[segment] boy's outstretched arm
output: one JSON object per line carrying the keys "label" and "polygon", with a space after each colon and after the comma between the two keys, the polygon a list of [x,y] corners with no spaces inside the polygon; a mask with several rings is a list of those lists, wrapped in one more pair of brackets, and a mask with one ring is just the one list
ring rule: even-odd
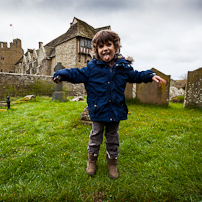
{"label": "boy's outstretched arm", "polygon": [[155,75],[152,77],[153,82],[154,81],[157,82],[159,87],[160,87],[162,83],[165,83],[166,85],[166,80],[165,80],[159,76]]}
{"label": "boy's outstretched arm", "polygon": [[59,83],[59,84],[63,81],[65,81],[73,83],[85,83],[88,79],[89,75],[89,71],[87,66],[80,69],[78,68],[63,69],[59,70],[54,73],[53,78],[52,78],[55,83]]}

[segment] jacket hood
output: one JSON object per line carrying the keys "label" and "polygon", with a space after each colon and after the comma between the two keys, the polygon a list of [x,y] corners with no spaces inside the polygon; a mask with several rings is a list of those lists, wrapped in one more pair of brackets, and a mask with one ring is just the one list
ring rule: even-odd
{"label": "jacket hood", "polygon": [[125,58],[126,60],[130,62],[131,65],[134,61],[133,57],[129,56]]}

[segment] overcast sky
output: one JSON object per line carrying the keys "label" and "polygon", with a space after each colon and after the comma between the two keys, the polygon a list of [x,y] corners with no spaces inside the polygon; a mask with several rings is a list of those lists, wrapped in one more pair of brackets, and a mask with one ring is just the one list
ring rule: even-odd
{"label": "overcast sky", "polygon": [[[0,0],[0,41],[6,42],[10,43],[14,37],[22,40],[22,47],[25,53],[28,49],[38,48],[38,42],[42,41],[44,45],[67,31],[74,17],[84,21],[95,28],[110,25],[112,30],[118,33],[121,38],[122,47],[121,52],[124,56],[132,56],[134,59],[133,67],[138,70],[146,70],[154,67],[165,74],[170,75],[174,79],[178,79],[187,74],[187,71],[192,71],[202,67],[202,0],[101,0],[103,1],[95,0]],[[10,24],[14,25],[11,28]]]}

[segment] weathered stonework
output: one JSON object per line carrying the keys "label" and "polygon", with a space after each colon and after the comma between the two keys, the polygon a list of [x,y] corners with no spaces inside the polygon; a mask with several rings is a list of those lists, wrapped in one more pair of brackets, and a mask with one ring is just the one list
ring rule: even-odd
{"label": "weathered stonework", "polygon": [[0,72],[15,72],[15,63],[23,56],[24,52],[21,46],[21,40],[19,39],[14,39],[13,42],[10,43],[10,47],[7,47],[7,42],[0,42]]}
{"label": "weathered stonework", "polygon": [[187,79],[187,83],[185,92],[184,107],[192,107],[192,106],[201,108],[202,106],[202,67],[194,71],[189,71],[188,74]]}
{"label": "weathered stonework", "polygon": [[[0,99],[6,98],[7,95],[12,96],[25,96],[29,94],[43,95],[52,96],[53,93],[56,89],[56,85],[52,80],[52,76],[31,75],[25,74],[26,75],[21,74],[11,73],[0,73]],[[72,84],[67,82],[63,82],[63,91],[65,91],[67,96],[72,96],[85,95],[84,88],[83,84]]]}
{"label": "weathered stonework", "polygon": [[92,122],[90,118],[88,108],[88,104],[84,109],[84,111],[80,114],[80,118],[82,122],[82,123],[87,124],[92,124]]}
{"label": "weathered stonework", "polygon": [[68,41],[64,43],[59,45],[55,48],[56,58],[56,62],[61,62],[64,67],[68,69],[77,67],[76,66],[76,38],[73,39]]}
{"label": "weathered stonework", "polygon": [[64,91],[56,91],[53,93],[52,100],[66,101],[67,99]]}
{"label": "weathered stonework", "polygon": [[73,39],[68,41],[62,44],[57,46],[55,49],[56,60],[57,62],[61,62],[64,67],[68,69],[73,68],[81,68],[87,66],[87,63],[91,60],[91,56],[87,54],[78,54],[79,50],[78,49],[79,40],[76,38]]}
{"label": "weathered stonework", "polygon": [[133,97],[133,85],[135,84],[129,83],[126,84],[125,92],[124,93],[126,98],[128,99],[132,99]]}
{"label": "weathered stonework", "polygon": [[55,66],[59,61],[66,69],[73,68],[81,68],[86,66],[91,59],[90,52],[91,54],[91,41],[93,37],[99,30],[104,29],[110,29],[110,26],[102,27],[96,29],[84,22],[74,17],[72,24],[71,22],[70,27],[65,34],[63,34],[50,42],[44,46],[42,42],[39,42],[39,49],[35,50],[36,49],[28,49],[24,56],[16,63],[16,69],[15,73],[29,74],[40,75],[53,75]]}
{"label": "weathered stonework", "polygon": [[42,42],[39,42],[39,49],[35,50],[36,49],[28,49],[27,51],[15,65],[15,73],[27,74],[40,75],[52,75],[54,71],[53,70],[56,64],[56,61],[54,56],[54,49],[51,47],[44,47]]}
{"label": "weathered stonework", "polygon": [[162,83],[161,87],[158,87],[158,84],[155,82],[150,83],[146,83],[136,84],[136,95],[139,100],[144,103],[148,103],[167,106],[169,105],[169,97],[170,79],[170,75],[166,75],[159,71],[154,68],[150,69],[152,70],[158,75],[167,81],[167,83],[166,84]]}

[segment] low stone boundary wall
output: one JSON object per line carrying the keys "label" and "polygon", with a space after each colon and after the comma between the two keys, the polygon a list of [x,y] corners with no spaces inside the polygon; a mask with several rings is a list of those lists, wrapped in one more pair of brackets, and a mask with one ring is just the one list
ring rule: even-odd
{"label": "low stone boundary wall", "polygon": [[[52,76],[33,75],[25,74],[5,73],[0,73],[0,99],[4,99],[8,96],[13,97],[21,96],[25,96],[29,94],[42,95],[52,96],[53,93],[56,89],[56,85],[52,80]],[[63,82],[63,91],[65,91],[68,96],[70,96],[85,95],[84,86],[83,84],[72,84],[67,82]]]}

